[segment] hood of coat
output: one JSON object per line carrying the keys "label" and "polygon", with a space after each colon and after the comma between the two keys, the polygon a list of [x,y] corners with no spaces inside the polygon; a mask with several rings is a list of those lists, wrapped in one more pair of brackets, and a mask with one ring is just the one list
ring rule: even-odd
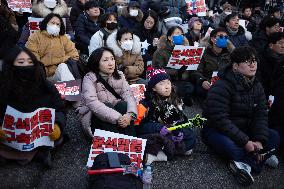
{"label": "hood of coat", "polygon": [[68,8],[66,3],[64,2],[66,1],[61,0],[60,3],[59,2],[53,10],[52,10],[48,8],[44,5],[43,1],[39,2],[36,0],[33,1],[32,11],[34,16],[39,16],[44,18],[45,17],[49,14],[51,13],[58,14],[62,17],[64,17],[68,16]]}
{"label": "hood of coat", "polygon": [[[124,7],[122,10],[121,15],[122,16],[126,18],[131,18],[130,13],[129,15],[128,7]],[[138,16],[136,17],[136,21],[141,22],[143,18],[143,13],[141,9],[138,9]]]}
{"label": "hood of coat", "polygon": [[[169,51],[172,51],[174,47],[175,46],[171,44],[169,40],[166,39],[168,38],[164,35],[165,36],[160,37],[157,47],[159,49],[165,49]],[[186,37],[184,37],[184,41],[183,45],[186,46],[190,45],[189,44],[188,39],[187,41]]]}
{"label": "hood of coat", "polygon": [[[118,44],[116,39],[117,33],[118,32],[113,32],[107,39],[106,43],[108,47],[112,49],[114,52],[115,56],[120,57],[123,55],[123,50]],[[141,43],[139,37],[133,34],[133,47],[131,51],[131,54],[140,54],[141,52]]]}

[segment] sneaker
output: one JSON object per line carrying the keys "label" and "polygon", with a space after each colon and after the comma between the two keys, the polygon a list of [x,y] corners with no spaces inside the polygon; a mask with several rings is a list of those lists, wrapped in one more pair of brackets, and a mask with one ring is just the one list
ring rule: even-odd
{"label": "sneaker", "polygon": [[238,182],[243,185],[247,185],[245,186],[252,184],[254,181],[254,179],[251,174],[251,168],[248,164],[241,162],[239,162],[231,160],[229,164],[230,171],[234,174],[235,177],[237,177]]}
{"label": "sneaker", "polygon": [[273,155],[265,161],[265,164],[273,168],[277,168],[279,163],[278,158],[274,155]]}
{"label": "sneaker", "polygon": [[157,160],[155,161],[167,161],[167,157],[165,153],[163,151],[159,151],[157,155]]}
{"label": "sneaker", "polygon": [[156,156],[152,154],[146,154],[146,161],[145,165],[147,166],[150,165],[155,161],[157,161],[157,156]]}
{"label": "sneaker", "polygon": [[187,151],[186,151],[184,155],[187,156],[188,156],[192,155],[193,151],[192,149]]}

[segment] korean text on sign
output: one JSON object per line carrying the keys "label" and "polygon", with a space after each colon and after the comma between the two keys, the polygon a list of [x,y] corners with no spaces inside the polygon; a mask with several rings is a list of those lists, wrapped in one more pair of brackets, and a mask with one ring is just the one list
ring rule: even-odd
{"label": "korean text on sign", "polygon": [[125,135],[102,130],[96,129],[94,133],[93,141],[90,152],[87,164],[87,167],[92,167],[94,159],[96,156],[102,153],[111,152],[116,152],[125,154],[129,156],[132,162],[136,163],[137,167],[142,167],[142,164],[144,152],[146,145],[146,139],[143,139]]}
{"label": "korean text on sign", "polygon": [[138,105],[141,100],[145,98],[144,94],[146,90],[145,85],[143,84],[133,84],[131,85],[130,86],[131,90],[134,97],[136,101],[137,105]]}
{"label": "korean text on sign", "polygon": [[198,16],[206,16],[206,5],[205,0],[186,0],[187,8],[187,13],[190,15],[196,14]]}
{"label": "korean text on sign", "polygon": [[55,118],[55,110],[50,108],[40,108],[30,113],[23,113],[9,106],[8,105],[6,111],[1,129],[4,130],[7,136],[6,141],[2,143],[15,149],[22,151],[30,151],[39,146],[52,146],[53,148],[54,142],[50,141],[49,134],[53,131]]}
{"label": "korean text on sign", "polygon": [[199,65],[205,49],[204,47],[185,46],[181,45],[176,45],[169,60],[167,67],[170,68],[179,69],[183,66],[187,66],[187,70],[197,70],[198,65]]}
{"label": "korean text on sign", "polygon": [[20,11],[20,8],[22,12],[27,12],[31,13],[32,11],[32,5],[31,0],[7,0],[7,1],[9,8],[10,8],[14,11]]}

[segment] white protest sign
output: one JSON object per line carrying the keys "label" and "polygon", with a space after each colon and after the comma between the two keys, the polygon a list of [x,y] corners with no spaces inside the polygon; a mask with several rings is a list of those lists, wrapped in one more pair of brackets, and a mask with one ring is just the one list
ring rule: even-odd
{"label": "white protest sign", "polygon": [[204,37],[210,37],[210,35],[213,30],[213,28],[209,27],[207,30],[207,31]]}
{"label": "white protest sign", "polygon": [[190,46],[176,45],[169,60],[167,67],[170,68],[179,69],[183,66],[187,66],[187,70],[197,70],[198,65],[199,65],[205,49],[205,47],[198,47]]}
{"label": "white protest sign", "polygon": [[216,81],[220,79],[218,76],[218,71],[214,71],[211,78],[211,85],[213,85],[217,82]]}
{"label": "white protest sign", "polygon": [[102,130],[98,129],[95,129],[94,135],[91,148],[90,153],[88,158],[87,167],[92,167],[93,163],[94,160],[97,155],[107,152],[116,152],[125,154],[129,156],[132,162],[136,163],[137,167],[142,167],[142,163],[147,140],[145,139],[130,136],[112,132]]}
{"label": "white protest sign", "polygon": [[185,0],[185,1],[187,5],[187,13],[190,15],[196,14],[198,16],[206,16],[206,7],[205,0]]}
{"label": "white protest sign", "polygon": [[22,12],[27,12],[32,13],[32,5],[31,0],[7,0],[7,1],[9,8],[10,8],[14,11],[20,11],[20,8]]}
{"label": "white protest sign", "polygon": [[[44,19],[42,18],[28,17],[29,26],[30,32],[30,34],[34,33],[36,31],[40,30],[39,26],[40,22]],[[62,18],[65,26],[66,26],[66,18]]]}
{"label": "white protest sign", "polygon": [[240,25],[245,29],[246,29],[246,25],[248,24],[246,24],[248,21],[241,19],[239,21],[239,25]]}
{"label": "white protest sign", "polygon": [[144,94],[146,90],[146,88],[144,84],[133,84],[131,85],[130,86],[131,90],[134,97],[136,101],[137,105],[138,105],[141,100],[145,98]]}
{"label": "white protest sign", "polygon": [[9,106],[7,106],[6,112],[4,118],[3,124],[1,129],[6,133],[7,137],[5,142],[2,143],[15,149],[22,151],[30,151],[40,146],[49,146],[54,147],[54,142],[50,140],[49,135],[53,130],[54,126],[55,118],[55,110],[51,108],[40,108],[30,113],[23,113]]}

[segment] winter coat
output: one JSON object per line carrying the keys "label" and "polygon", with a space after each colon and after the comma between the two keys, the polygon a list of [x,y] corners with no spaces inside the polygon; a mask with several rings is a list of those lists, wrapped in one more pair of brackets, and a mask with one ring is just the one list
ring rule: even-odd
{"label": "winter coat", "polygon": [[[154,54],[153,57],[152,63],[153,67],[157,68],[161,68],[166,69],[167,73],[171,75],[171,77],[175,77],[177,76],[177,70],[169,68],[166,68],[167,65],[173,51],[174,47],[171,43],[167,38],[166,36],[162,36],[159,40],[157,47],[157,49]],[[189,45],[188,42],[188,41],[185,37],[184,40],[184,44],[182,45]],[[171,78],[173,79],[175,78]]]}
{"label": "winter coat", "polygon": [[242,46],[247,46],[248,44],[248,42],[245,35],[245,31],[243,27],[241,26],[239,26],[237,34],[234,35],[229,32],[227,27],[226,30],[229,37],[229,39],[233,44],[236,48]]}
{"label": "winter coat", "polygon": [[[68,12],[68,8],[66,3],[62,0],[61,3],[62,4],[59,4],[52,10],[46,7],[43,2],[37,2],[36,4],[36,0],[33,2],[32,13],[32,17],[41,18],[43,18],[47,16],[48,14],[53,13],[58,14],[63,18],[65,18],[66,22],[66,33],[69,34],[72,38],[73,34],[73,30],[69,19]],[[18,41],[18,45],[21,46],[25,46],[26,42],[27,42],[30,35],[30,32],[29,23],[26,23],[24,27],[23,25],[23,30],[21,34],[20,38]]]}
{"label": "winter coat", "polygon": [[251,18],[253,17],[249,17],[249,18],[244,16],[240,16],[240,19],[246,20],[248,23],[246,25],[247,32],[248,31],[252,33],[256,32],[257,27],[256,26],[256,22]]}
{"label": "winter coat", "polygon": [[70,12],[70,17],[69,17],[72,27],[75,29],[77,18],[78,20],[79,15],[83,13],[84,9],[84,5],[78,0],[77,0],[75,5],[72,8]]}
{"label": "winter coat", "polygon": [[69,39],[68,39],[66,35],[60,35],[55,37],[50,35],[45,31],[37,31],[30,36],[28,41],[26,45],[27,48],[33,52],[33,53],[37,58],[37,59],[43,63],[45,67],[47,75],[47,77],[53,76],[57,67],[58,64],[66,62],[69,58],[73,59],[74,60],[79,60],[79,57],[78,52],[75,47],[73,42]]}
{"label": "winter coat", "polygon": [[267,47],[268,43],[268,37],[265,31],[261,30],[257,30],[259,31],[256,31],[252,37],[252,40],[249,42],[250,46],[254,47],[257,51],[259,53],[263,51]]}
{"label": "winter coat", "polygon": [[201,60],[200,64],[198,65],[197,72],[195,73],[197,81],[196,82],[201,85],[204,82],[202,81],[206,81],[206,80],[210,82],[214,71],[218,71],[225,67],[225,65],[227,65],[231,62],[230,59],[230,52],[227,48],[222,50],[223,51],[219,54],[216,54],[213,50],[211,45],[208,47],[207,47],[205,51]]}
{"label": "winter coat", "polygon": [[144,69],[144,64],[143,59],[141,55],[141,46],[139,37],[135,35],[133,35],[133,43],[134,41],[133,47],[131,51],[126,51],[122,50],[120,46],[118,44],[116,39],[116,35],[117,33],[116,32],[111,34],[108,38],[106,43],[107,47],[111,48],[114,52],[115,56],[115,59],[119,69],[123,71],[127,80],[132,83],[138,80],[140,75],[143,73]]}
{"label": "winter coat", "polygon": [[[265,95],[260,82],[256,79],[250,84],[244,82],[244,77],[239,74],[238,78],[232,70],[232,65],[226,67],[223,71],[218,73],[219,79],[210,89],[205,104],[203,115],[208,119],[205,126],[214,128],[231,139],[240,146],[244,146],[249,140],[256,141],[260,141],[265,146],[269,136],[267,118],[267,109]],[[251,136],[251,139],[247,136]]]}
{"label": "winter coat", "polygon": [[[82,93],[81,106],[77,110],[83,117],[81,121],[84,128],[90,128],[91,122],[91,118],[92,114],[103,121],[111,123],[116,124],[121,114],[115,110],[109,107],[105,103],[110,104],[114,106],[121,100],[116,98],[110,91],[108,91],[102,83],[97,81],[97,77],[92,71],[86,74],[83,80],[82,87]],[[119,71],[119,74],[122,78],[117,80],[112,76],[110,76],[107,81],[112,88],[121,96],[123,101],[127,102],[127,112],[132,112],[137,114],[136,102],[133,96],[129,85],[127,82],[123,73]]]}
{"label": "winter coat", "polygon": [[85,12],[83,12],[78,18],[76,24],[75,30],[76,46],[82,53],[87,54],[88,54],[88,47],[90,43],[91,38],[100,28],[98,24],[96,22],[92,21],[88,14]]}
{"label": "winter coat", "polygon": [[[104,28],[102,28],[98,31],[91,37],[89,47],[88,45],[89,54],[90,56],[92,52],[97,49],[101,47],[103,47],[107,45],[105,44],[108,37],[109,36],[105,36],[104,31],[103,33]],[[117,32],[117,30],[112,31],[115,32]],[[105,31],[106,33],[108,32],[106,31]]]}
{"label": "winter coat", "polygon": [[9,7],[2,3],[0,7],[0,15],[7,19],[11,25],[17,25],[15,14]]}
{"label": "winter coat", "polygon": [[[282,63],[284,60],[284,56],[279,55],[269,48],[267,48],[259,54],[260,56],[259,55],[260,60],[257,71],[258,73],[259,79],[261,82],[265,92],[267,98],[269,95],[273,95],[272,87],[273,83],[273,78],[275,78],[275,72],[277,71],[278,67],[278,65]],[[278,79],[277,76],[276,79]]]}
{"label": "winter coat", "polygon": [[143,17],[143,13],[139,8],[138,11],[138,15],[135,17],[134,18],[129,15],[129,12],[127,7],[124,7],[122,10],[121,16],[118,17],[118,22],[121,28],[125,27],[129,29],[130,30],[134,30],[135,26],[140,22],[142,21]]}

